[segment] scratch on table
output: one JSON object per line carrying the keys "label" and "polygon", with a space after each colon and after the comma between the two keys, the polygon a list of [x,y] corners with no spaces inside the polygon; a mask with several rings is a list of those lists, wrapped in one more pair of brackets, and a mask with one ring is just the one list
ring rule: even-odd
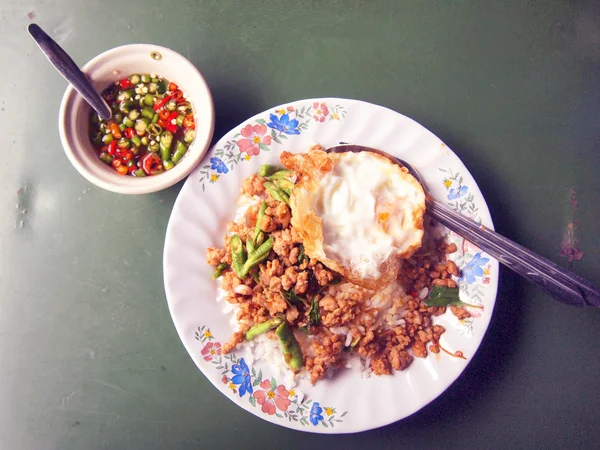
{"label": "scratch on table", "polygon": [[82,389],[78,389],[62,399],[61,402],[61,407],[64,408],[69,403],[70,399],[78,393],[82,392]]}
{"label": "scratch on table", "polygon": [[122,393],[126,394],[143,401],[146,401],[146,399],[137,395],[118,386],[105,382],[101,380],[95,380],[93,381],[97,383],[105,386]]}
{"label": "scratch on table", "polygon": [[90,410],[81,409],[75,408],[57,408],[54,410],[59,411],[72,412],[76,413],[91,414],[109,417],[109,418],[130,420],[148,423],[161,424],[171,424],[173,421],[159,420],[153,420],[130,416],[125,416],[113,413],[108,413]]}
{"label": "scratch on table", "polygon": [[77,283],[84,286],[91,287],[95,289],[102,290],[102,288],[98,286],[83,281],[74,277],[68,275],[63,272],[55,270],[51,268],[48,268],[49,271],[58,275],[64,278],[68,279]]}

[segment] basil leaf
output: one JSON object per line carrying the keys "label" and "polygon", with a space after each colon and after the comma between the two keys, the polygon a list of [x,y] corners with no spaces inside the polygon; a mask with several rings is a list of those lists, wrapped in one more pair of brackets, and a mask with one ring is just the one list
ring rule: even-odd
{"label": "basil leaf", "polygon": [[316,295],[312,300],[310,308],[308,312],[308,321],[309,325],[318,325],[320,322],[320,313],[318,301]]}
{"label": "basil leaf", "polygon": [[428,298],[423,302],[428,306],[440,307],[453,306],[460,306],[464,304],[459,298],[459,292],[458,288],[451,288],[444,286],[439,286],[435,285],[437,286],[432,286]]}
{"label": "basil leaf", "polygon": [[282,294],[285,300],[291,305],[298,306],[303,305],[301,304],[307,305],[307,304],[306,300],[299,296],[294,292],[294,289],[290,289],[289,291],[282,291]]}

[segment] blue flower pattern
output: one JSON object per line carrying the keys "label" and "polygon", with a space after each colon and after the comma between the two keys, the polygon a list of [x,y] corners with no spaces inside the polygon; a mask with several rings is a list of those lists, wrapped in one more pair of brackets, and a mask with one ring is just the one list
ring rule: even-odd
{"label": "blue flower pattern", "polygon": [[462,275],[461,279],[465,279],[468,284],[471,284],[476,282],[477,277],[482,277],[484,274],[483,266],[489,262],[489,258],[482,257],[480,253],[476,253],[470,261],[466,265],[462,270]]}
{"label": "blue flower pattern", "polygon": [[314,402],[312,405],[309,415],[309,419],[311,423],[316,427],[321,420],[322,422],[324,418],[322,414],[324,408],[320,407],[320,406],[318,402]]}
{"label": "blue flower pattern", "polygon": [[290,135],[299,135],[300,131],[298,128],[299,124],[298,120],[294,119],[290,119],[289,114],[285,113],[278,118],[275,114],[270,114],[270,122],[268,123],[268,127],[284,133]]}
{"label": "blue flower pattern", "polygon": [[249,369],[243,358],[241,358],[238,364],[233,364],[231,370],[234,375],[231,379],[231,382],[236,385],[240,385],[239,390],[239,395],[240,397],[244,396],[247,392],[252,395],[253,391],[252,383]]}
{"label": "blue flower pattern", "polygon": [[212,157],[211,159],[210,157],[211,168],[213,171],[217,171],[217,173],[222,174],[227,174],[229,170],[226,165],[221,159],[216,157]]}
{"label": "blue flower pattern", "polygon": [[468,190],[468,186],[461,186],[458,188],[450,188],[447,196],[448,200],[454,200],[462,197],[466,194]]}

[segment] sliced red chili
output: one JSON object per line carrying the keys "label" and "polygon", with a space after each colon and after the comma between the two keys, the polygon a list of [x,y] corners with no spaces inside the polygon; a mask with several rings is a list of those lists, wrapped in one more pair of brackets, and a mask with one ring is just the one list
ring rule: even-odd
{"label": "sliced red chili", "polygon": [[122,164],[121,160],[117,158],[114,158],[111,164],[112,164],[113,167],[116,168],[120,167]]}
{"label": "sliced red chili", "polygon": [[167,121],[165,120],[158,120],[157,123],[159,125],[164,129],[167,127]]}
{"label": "sliced red chili", "polygon": [[123,133],[124,134],[126,138],[131,139],[135,133],[135,130],[132,128],[126,128]]}
{"label": "sliced red chili", "polygon": [[162,168],[161,163],[162,162],[159,156],[155,153],[148,153],[142,158],[141,162],[142,168],[147,175],[150,175],[155,170]]}
{"label": "sliced red chili", "polygon": [[184,97],[183,96],[183,92],[178,90],[179,91],[175,91],[172,97],[178,103],[185,101]]}
{"label": "sliced red chili", "polygon": [[179,127],[175,124],[168,122],[166,126],[166,129],[173,134],[174,134],[178,131]]}
{"label": "sliced red chili", "polygon": [[174,91],[178,89],[177,83],[176,85],[174,82],[170,82],[168,86],[168,90],[170,91]]}
{"label": "sliced red chili", "polygon": [[117,147],[117,141],[114,141],[114,140],[110,142],[107,148],[108,154],[110,155],[114,155],[116,151]]}
{"label": "sliced red chili", "polygon": [[165,96],[165,97],[156,103],[153,107],[154,110],[157,111],[165,105],[172,97],[170,96]]}
{"label": "sliced red chili", "polygon": [[133,158],[133,154],[130,150],[124,149],[122,153],[122,158],[124,161],[128,161],[132,159]]}
{"label": "sliced red chili", "polygon": [[186,128],[190,129],[194,129],[195,127],[194,115],[189,115],[185,117],[183,121],[183,126]]}
{"label": "sliced red chili", "polygon": [[167,110],[163,110],[159,112],[159,119],[164,120],[166,121],[169,117],[171,113]]}
{"label": "sliced red chili", "polygon": [[120,81],[120,85],[121,89],[128,89],[132,87],[132,84],[129,79],[125,79]]}

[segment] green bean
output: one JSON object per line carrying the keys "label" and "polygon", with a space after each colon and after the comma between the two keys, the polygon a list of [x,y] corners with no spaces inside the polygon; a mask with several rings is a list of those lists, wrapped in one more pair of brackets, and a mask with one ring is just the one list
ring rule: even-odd
{"label": "green bean", "polygon": [[112,163],[113,157],[107,153],[103,152],[99,156],[101,160],[107,164],[111,164]]}
{"label": "green bean", "polygon": [[241,238],[235,233],[230,239],[230,244],[232,251],[232,265],[234,270],[239,278],[243,279],[248,272],[244,273],[245,261],[246,256],[244,250]]}
{"label": "green bean", "polygon": [[269,331],[276,328],[282,324],[282,320],[278,318],[274,318],[258,324],[252,327],[245,333],[245,337],[247,341],[252,341],[256,337]]}
{"label": "green bean", "polygon": [[277,179],[286,178],[293,174],[293,171],[289,170],[280,170],[267,177],[269,181],[272,181]]}
{"label": "green bean", "polygon": [[127,128],[132,128],[134,126],[134,122],[130,119],[128,118],[130,117],[125,117],[122,122]]}
{"label": "green bean", "polygon": [[146,132],[147,126],[146,122],[141,119],[137,119],[135,122],[135,124],[134,128],[136,132],[138,135],[142,135]]}
{"label": "green bean", "polygon": [[128,118],[133,121],[139,118],[140,114],[140,112],[139,111],[134,109],[135,110],[131,110],[128,115]]}
{"label": "green bean", "polygon": [[132,144],[136,147],[140,147],[141,143],[141,138],[137,135],[133,135],[130,140],[131,140]]}
{"label": "green bean", "polygon": [[212,279],[215,280],[221,276],[223,271],[230,267],[229,266],[229,265],[225,263],[220,263],[216,268],[212,275]]}
{"label": "green bean", "polygon": [[150,83],[151,81],[151,76],[148,74],[145,74],[141,75],[141,82],[144,83]]}
{"label": "green bean", "polygon": [[276,334],[279,339],[285,362],[295,372],[301,370],[304,365],[304,361],[301,348],[293,333],[292,329],[288,326],[286,322],[282,322],[276,329]]}
{"label": "green bean", "polygon": [[278,166],[270,165],[262,165],[259,169],[258,171],[258,175],[263,177],[267,177],[272,174],[276,172],[279,168]]}
{"label": "green bean", "polygon": [[136,85],[140,83],[141,79],[140,75],[136,74],[134,74],[129,77],[129,81],[134,85]]}
{"label": "green bean", "polygon": [[114,140],[114,138],[112,134],[108,133],[109,134],[105,134],[102,138],[102,142],[105,144],[108,144]]}
{"label": "green bean", "polygon": [[289,204],[289,197],[287,193],[286,193],[274,184],[275,183],[269,182],[265,182],[264,185],[271,195],[272,198],[278,201],[281,201],[286,203]]}
{"label": "green bean", "polygon": [[144,107],[141,112],[142,117],[149,119],[151,121],[155,113],[154,112],[153,108],[149,107]]}
{"label": "green bean", "polygon": [[[239,274],[240,278],[244,278],[252,268],[267,258],[273,246],[274,242],[273,238],[270,237],[262,244],[250,255],[243,265]],[[241,239],[240,244],[241,246]]]}
{"label": "green bean", "polygon": [[246,248],[247,254],[251,254],[255,251],[255,247],[253,243],[252,239],[248,238],[246,240]]}
{"label": "green bean", "polygon": [[187,147],[182,142],[178,140],[176,146],[175,151],[173,155],[172,160],[175,164],[179,163],[180,161],[186,153],[187,151]]}
{"label": "green bean", "polygon": [[184,133],[184,140],[188,143],[192,143],[195,138],[195,134],[196,136],[195,130],[191,129],[186,129]]}
{"label": "green bean", "polygon": [[256,245],[257,239],[259,234],[261,230],[262,221],[264,217],[266,209],[267,209],[267,202],[263,201],[258,211],[256,224],[252,240],[253,244]]}
{"label": "green bean", "polygon": [[291,195],[294,185],[294,183],[290,180],[286,178],[279,178],[274,180],[274,184],[275,184],[282,190],[289,195]]}
{"label": "green bean", "polygon": [[154,96],[148,93],[143,97],[143,103],[147,106],[152,107],[154,104]]}

